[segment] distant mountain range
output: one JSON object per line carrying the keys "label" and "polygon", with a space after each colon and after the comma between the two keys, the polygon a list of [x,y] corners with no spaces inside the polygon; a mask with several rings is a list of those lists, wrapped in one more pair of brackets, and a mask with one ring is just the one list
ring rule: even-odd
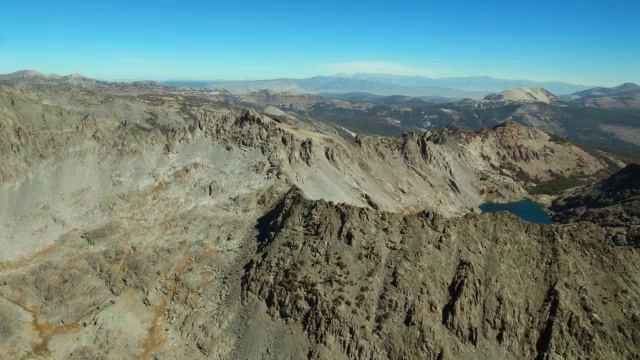
{"label": "distant mountain range", "polygon": [[426,87],[445,88],[462,91],[492,93],[496,93],[504,91],[508,89],[521,87],[532,88],[543,88],[557,95],[569,94],[590,88],[589,86],[579,85],[561,82],[540,82],[523,79],[519,80],[503,79],[486,76],[454,77],[438,78],[430,78],[418,76],[407,76],[376,74],[357,74],[351,77],[360,79],[392,84],[409,87]]}
{"label": "distant mountain range", "polygon": [[471,98],[481,98],[491,93],[501,92],[508,89],[518,87],[543,88],[557,95],[564,95],[590,89],[586,86],[559,82],[538,82],[527,80],[515,80],[501,79],[483,76],[468,77],[431,78],[416,76],[408,76],[377,74],[357,74],[349,76],[323,76],[301,79],[288,78],[268,80],[244,81],[170,81],[163,83],[170,86],[182,86],[206,88],[222,87],[236,94],[243,94],[266,89],[277,91],[290,91],[315,94],[324,93],[341,93],[364,92],[381,95],[430,96],[438,96],[456,99]]}
{"label": "distant mountain range", "polygon": [[[205,89],[223,88],[235,94],[245,94],[266,89],[279,92],[294,92],[312,94],[329,94],[366,93],[381,96],[398,95],[416,97],[420,97],[424,100],[435,102],[452,101],[468,98],[480,99],[489,94],[498,93],[513,88],[543,88],[558,96],[564,96],[585,91],[592,91],[587,86],[558,82],[538,82],[527,80],[512,80],[495,78],[483,76],[469,77],[429,78],[425,77],[377,74],[358,74],[347,76],[323,76],[301,79],[288,78],[268,80],[242,81],[168,81],[160,83],[145,81],[136,83],[156,86],[187,87]],[[75,74],[67,76],[46,75],[30,70],[25,70],[9,74],[0,75],[0,81],[29,78],[44,81],[90,81],[96,84],[108,84],[105,82],[91,79]],[[110,84],[124,84],[108,82]]]}
{"label": "distant mountain range", "polygon": [[[302,93],[294,91],[261,90],[244,94],[236,94],[210,84],[191,84],[199,87],[175,87],[149,81],[131,82],[110,82],[100,81],[77,75],[62,76],[41,74],[33,71],[24,71],[0,76],[0,84],[11,84],[19,86],[78,87],[98,92],[128,95],[151,94],[169,94],[203,98],[245,107],[251,107],[277,119],[295,123],[302,127],[307,127],[311,120],[318,120],[348,136],[357,133],[396,136],[408,131],[421,132],[452,125],[475,130],[509,121],[515,122],[546,131],[589,146],[618,150],[627,153],[636,159],[640,145],[640,86],[633,84],[626,84],[613,88],[596,88],[582,91],[566,96],[558,97],[545,89],[520,87],[506,90],[497,94],[493,93],[481,98],[457,100],[440,95],[415,97],[404,95],[394,95],[384,96],[365,92]],[[318,87],[324,81],[328,88],[336,84],[333,78],[307,79]],[[344,84],[357,82],[367,84],[366,78],[358,80],[343,78]]]}
{"label": "distant mountain range", "polygon": [[258,109],[277,108],[291,115],[307,117],[331,123],[355,133],[396,136],[406,132],[422,132],[450,125],[476,130],[509,121],[540,129],[591,147],[614,149],[638,159],[637,155],[640,148],[640,108],[597,108],[564,101],[544,89],[534,88],[513,88],[497,94],[491,94],[482,99],[469,99],[439,103],[420,98],[399,95],[385,96],[363,93],[311,95],[287,92],[262,91],[236,96],[240,104]]}

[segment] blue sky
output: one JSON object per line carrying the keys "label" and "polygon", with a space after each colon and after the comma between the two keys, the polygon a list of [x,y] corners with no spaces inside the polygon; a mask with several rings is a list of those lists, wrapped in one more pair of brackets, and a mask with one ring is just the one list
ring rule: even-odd
{"label": "blue sky", "polygon": [[0,8],[0,74],[25,69],[58,74],[78,73],[102,79],[259,79],[283,77],[303,77],[341,73],[378,72],[437,77],[479,75],[547,81],[554,80],[586,84],[614,85],[629,81],[640,83],[640,1],[545,0],[511,1],[422,1],[336,0],[314,1],[188,1],[148,0],[138,1],[49,1],[5,0]]}

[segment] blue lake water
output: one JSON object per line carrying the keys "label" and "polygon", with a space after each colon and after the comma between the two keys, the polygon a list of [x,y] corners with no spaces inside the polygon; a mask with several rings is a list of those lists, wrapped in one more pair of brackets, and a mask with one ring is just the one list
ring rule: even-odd
{"label": "blue lake water", "polygon": [[553,221],[542,205],[538,203],[528,200],[522,200],[517,202],[507,203],[486,203],[479,206],[483,213],[487,213],[505,211],[509,212],[517,216],[526,221],[539,224],[552,224]]}

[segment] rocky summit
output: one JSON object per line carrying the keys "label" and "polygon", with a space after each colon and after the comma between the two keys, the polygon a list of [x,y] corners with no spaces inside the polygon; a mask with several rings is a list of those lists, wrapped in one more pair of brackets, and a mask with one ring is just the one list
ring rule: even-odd
{"label": "rocky summit", "polygon": [[[626,164],[613,154],[582,148],[543,131],[510,122],[474,131],[451,126],[394,137],[343,135],[333,125],[310,118],[298,118],[273,108],[270,115],[223,101],[227,96],[176,90],[151,83],[115,84],[78,77],[57,78],[22,72],[6,78],[0,87],[0,356],[9,359],[567,359],[640,359],[640,260],[637,250],[638,222],[638,164]],[[509,202],[523,199],[546,202],[557,223],[549,225],[530,224],[508,213],[481,214],[478,206],[486,202]],[[266,106],[275,95],[263,92]]]}

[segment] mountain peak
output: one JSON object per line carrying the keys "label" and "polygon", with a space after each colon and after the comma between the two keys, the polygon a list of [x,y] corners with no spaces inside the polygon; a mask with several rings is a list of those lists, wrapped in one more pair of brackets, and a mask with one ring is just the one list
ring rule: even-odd
{"label": "mountain peak", "polygon": [[640,109],[640,86],[634,83],[628,82],[612,88],[599,87],[579,92],[562,98],[564,100],[574,104],[591,107],[605,108]]}
{"label": "mountain peak", "polygon": [[48,77],[48,76],[36,71],[30,70],[22,70],[16,72],[5,74],[0,74],[0,80],[10,80],[18,78],[29,77]]}
{"label": "mountain peak", "polygon": [[68,79],[89,79],[89,78],[83,75],[77,73],[73,73],[68,76]]}
{"label": "mountain peak", "polygon": [[546,90],[541,88],[534,88],[521,87],[509,89],[498,94],[492,94],[485,97],[485,100],[496,101],[519,102],[540,102],[549,104],[558,102],[559,101],[557,97]]}
{"label": "mountain peak", "polygon": [[629,83],[625,83],[613,88],[613,90],[618,91],[636,91],[640,90],[640,85],[638,85],[634,83],[628,82]]}

